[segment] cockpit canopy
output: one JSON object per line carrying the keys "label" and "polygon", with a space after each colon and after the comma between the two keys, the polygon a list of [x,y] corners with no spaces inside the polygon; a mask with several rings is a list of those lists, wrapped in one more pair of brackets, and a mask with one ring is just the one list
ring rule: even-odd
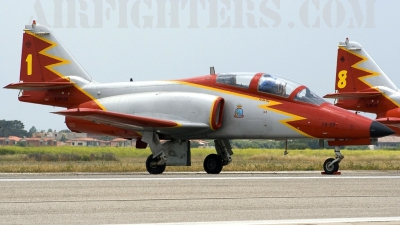
{"label": "cockpit canopy", "polygon": [[[293,99],[295,101],[303,102],[312,104],[316,105],[320,105],[326,101],[317,95],[312,92],[306,87],[288,79],[275,76],[268,74],[262,74],[258,81],[257,90],[258,92],[265,93],[287,98],[295,91],[297,92]],[[254,73],[236,73],[232,74],[218,74],[216,80],[217,83],[228,85],[245,89],[249,89],[251,82],[255,76]],[[302,86],[305,88],[297,89]]]}
{"label": "cockpit canopy", "polygon": [[280,78],[268,74],[264,74],[260,77],[258,85],[258,91],[272,94],[284,97],[289,97],[292,92],[298,87],[302,85],[300,85],[291,81]]}
{"label": "cockpit canopy", "polygon": [[250,83],[254,76],[254,73],[237,73],[233,74],[218,74],[216,80],[217,83],[224,84],[236,87],[244,88],[245,89],[249,89]]}

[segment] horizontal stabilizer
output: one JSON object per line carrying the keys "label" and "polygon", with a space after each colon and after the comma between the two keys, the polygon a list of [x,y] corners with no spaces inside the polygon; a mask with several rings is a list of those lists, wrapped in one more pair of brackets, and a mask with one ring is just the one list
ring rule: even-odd
{"label": "horizontal stabilizer", "polygon": [[330,94],[325,95],[323,98],[343,99],[350,99],[367,98],[374,97],[382,95],[382,93],[378,92],[374,91],[376,92],[345,92]]}
{"label": "horizontal stabilizer", "polygon": [[72,117],[75,117],[97,123],[119,127],[123,127],[128,128],[129,125],[132,130],[150,128],[198,128],[202,129],[209,128],[208,124],[198,123],[194,123],[182,121],[177,121],[161,119],[120,113],[105,111],[96,109],[86,108],[77,108],[56,112],[52,112],[56,114]]}
{"label": "horizontal stabilizer", "polygon": [[385,117],[381,118],[377,118],[376,121],[381,123],[385,125],[394,125],[399,124],[400,126],[400,118],[396,117]]}
{"label": "horizontal stabilizer", "polygon": [[15,89],[26,90],[37,91],[55,89],[59,89],[66,88],[70,87],[74,85],[74,83],[68,82],[21,82],[19,83],[13,83],[6,86],[3,88],[10,89]]}

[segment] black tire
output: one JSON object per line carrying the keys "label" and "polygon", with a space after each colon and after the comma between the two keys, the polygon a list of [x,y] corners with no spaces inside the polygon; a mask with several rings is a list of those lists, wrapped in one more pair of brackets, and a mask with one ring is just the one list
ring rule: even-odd
{"label": "black tire", "polygon": [[164,171],[166,167],[166,164],[162,165],[151,165],[151,162],[157,161],[157,159],[153,159],[153,154],[152,154],[147,158],[146,163],[146,167],[147,171],[151,174],[162,174]]}
{"label": "black tire", "polygon": [[340,168],[340,164],[336,163],[337,165],[337,167],[335,171],[333,172],[338,172],[338,171]]}
{"label": "black tire", "polygon": [[323,167],[326,174],[333,174],[333,173],[338,171],[339,167],[339,164],[337,162],[330,166],[327,166],[334,160],[336,159],[333,158],[329,158],[324,162]]}
{"label": "black tire", "polygon": [[209,154],[205,159],[203,165],[204,170],[209,174],[218,174],[222,171],[223,165],[223,161],[222,157],[216,154]]}

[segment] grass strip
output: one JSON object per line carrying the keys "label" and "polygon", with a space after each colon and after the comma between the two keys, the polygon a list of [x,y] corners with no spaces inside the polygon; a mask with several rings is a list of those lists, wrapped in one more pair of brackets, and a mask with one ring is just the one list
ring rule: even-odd
{"label": "grass strip", "polygon": [[[146,172],[145,161],[148,156],[151,153],[149,149],[140,149],[121,147],[34,147],[0,146],[0,172],[23,173],[62,172]],[[323,162],[330,157],[334,157],[334,150],[290,150],[288,155],[284,155],[282,149],[233,149],[234,155],[232,156],[233,162],[223,168],[223,171],[321,171]],[[345,158],[340,165],[340,170],[400,170],[400,151],[388,150],[343,150],[341,151]],[[196,148],[191,150],[192,160],[192,166],[188,167],[183,167],[179,166],[175,167],[170,166],[166,168],[166,172],[170,171],[191,172],[203,172],[203,160],[208,154],[215,153],[215,149],[200,149]]]}

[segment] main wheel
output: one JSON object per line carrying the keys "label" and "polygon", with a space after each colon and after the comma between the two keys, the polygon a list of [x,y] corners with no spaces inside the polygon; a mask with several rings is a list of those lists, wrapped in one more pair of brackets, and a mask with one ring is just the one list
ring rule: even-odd
{"label": "main wheel", "polygon": [[222,157],[216,154],[209,154],[205,159],[203,165],[205,171],[209,174],[219,174],[221,171],[223,167],[223,161]]}
{"label": "main wheel", "polygon": [[164,171],[166,167],[166,164],[162,165],[158,165],[152,164],[152,162],[156,162],[157,160],[155,157],[153,160],[153,154],[152,154],[147,158],[146,163],[146,167],[147,171],[151,174],[162,174]]}
{"label": "main wheel", "polygon": [[329,166],[330,163],[336,159],[333,158],[329,158],[324,162],[323,167],[326,174],[333,174],[333,173],[338,171],[339,167],[339,164],[337,162]]}

